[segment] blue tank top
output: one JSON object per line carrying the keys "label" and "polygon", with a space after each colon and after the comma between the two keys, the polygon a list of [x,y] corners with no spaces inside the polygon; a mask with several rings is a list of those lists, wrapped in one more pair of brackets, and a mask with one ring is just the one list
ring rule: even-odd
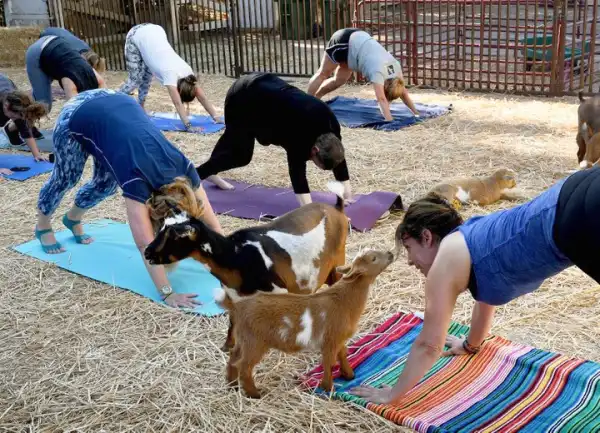
{"label": "blue tank top", "polygon": [[571,266],[571,262],[556,246],[553,237],[553,229],[559,195],[566,178],[562,180],[529,202],[510,209],[500,211],[484,216],[473,217],[457,228],[463,235],[471,256],[472,266],[472,275],[475,279],[476,289],[473,294],[476,300],[491,305],[502,305],[518,297],[536,290],[548,278]]}

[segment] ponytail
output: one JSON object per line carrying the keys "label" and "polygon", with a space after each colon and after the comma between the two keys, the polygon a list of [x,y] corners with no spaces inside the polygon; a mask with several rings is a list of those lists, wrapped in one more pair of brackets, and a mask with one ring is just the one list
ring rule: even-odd
{"label": "ponytail", "polygon": [[104,73],[106,70],[106,63],[105,58],[99,56],[98,54],[91,50],[89,50],[82,53],[82,55],[90,65],[94,69],[99,73]]}

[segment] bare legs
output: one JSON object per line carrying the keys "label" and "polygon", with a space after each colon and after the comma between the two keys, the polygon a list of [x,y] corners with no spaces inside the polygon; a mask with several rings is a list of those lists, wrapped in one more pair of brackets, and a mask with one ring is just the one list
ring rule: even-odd
{"label": "bare legs", "polygon": [[[320,67],[316,74],[310,79],[307,93],[320,99],[325,95],[344,85],[352,75],[352,71],[345,65],[334,63],[325,52],[324,52]],[[332,73],[335,76],[331,77]]]}

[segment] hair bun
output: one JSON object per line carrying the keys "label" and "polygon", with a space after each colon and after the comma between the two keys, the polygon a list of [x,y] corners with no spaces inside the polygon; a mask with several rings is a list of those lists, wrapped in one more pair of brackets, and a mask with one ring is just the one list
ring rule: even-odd
{"label": "hair bun", "polygon": [[188,83],[193,85],[197,83],[197,79],[194,75],[190,75],[184,78],[184,80]]}

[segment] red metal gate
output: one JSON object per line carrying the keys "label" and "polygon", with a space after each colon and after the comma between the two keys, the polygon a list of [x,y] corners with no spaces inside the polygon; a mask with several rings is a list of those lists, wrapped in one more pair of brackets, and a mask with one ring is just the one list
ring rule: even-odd
{"label": "red metal gate", "polygon": [[562,1],[504,0],[355,0],[354,26],[368,31],[401,60],[406,75],[413,84],[435,86],[440,88],[555,95],[574,94],[581,90],[592,92],[598,79],[595,59],[598,0]]}

